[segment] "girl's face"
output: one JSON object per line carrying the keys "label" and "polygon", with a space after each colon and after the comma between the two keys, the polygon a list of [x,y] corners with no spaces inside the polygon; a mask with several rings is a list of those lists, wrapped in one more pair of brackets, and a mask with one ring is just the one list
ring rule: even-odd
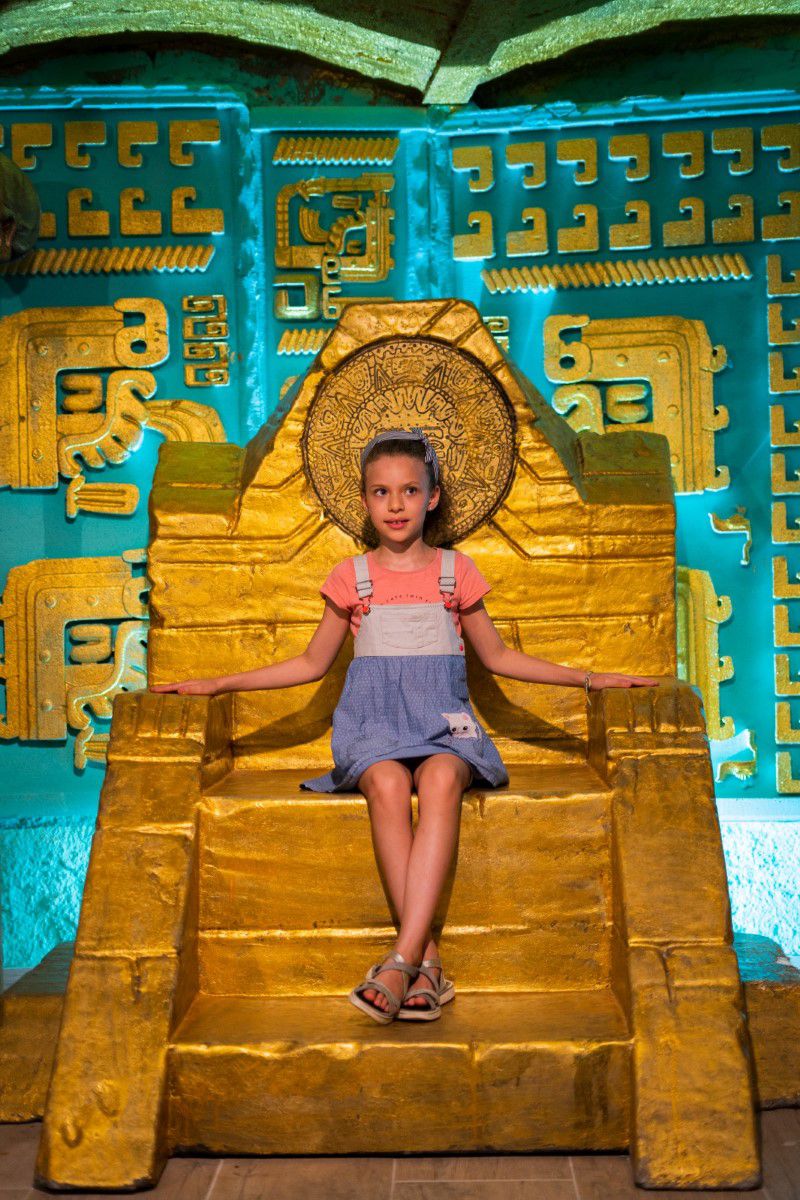
{"label": "girl's face", "polygon": [[404,454],[381,456],[370,462],[366,467],[365,489],[361,495],[362,503],[369,515],[381,541],[397,545],[409,544],[421,536],[426,513],[435,508],[439,500],[440,490],[437,485],[430,493],[427,470],[421,460]]}

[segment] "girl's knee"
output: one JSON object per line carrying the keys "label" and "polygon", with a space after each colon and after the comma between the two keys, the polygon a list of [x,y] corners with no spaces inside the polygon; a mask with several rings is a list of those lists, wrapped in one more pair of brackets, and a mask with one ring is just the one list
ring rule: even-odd
{"label": "girl's knee", "polygon": [[444,754],[431,758],[421,765],[417,779],[417,789],[424,795],[428,794],[451,798],[455,802],[460,802],[464,791],[467,787],[471,772],[469,765],[454,755]]}
{"label": "girl's knee", "polygon": [[411,797],[411,774],[404,765],[394,760],[388,760],[371,765],[361,777],[359,784],[366,797],[369,804],[399,805],[404,804],[409,805]]}

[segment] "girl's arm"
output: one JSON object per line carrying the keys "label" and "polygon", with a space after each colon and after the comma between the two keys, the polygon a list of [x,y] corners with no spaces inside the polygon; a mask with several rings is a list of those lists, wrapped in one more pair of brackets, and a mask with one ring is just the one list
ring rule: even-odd
{"label": "girl's arm", "polygon": [[[568,686],[583,686],[587,670],[561,665],[532,656],[508,646],[502,639],[484,606],[483,599],[460,611],[461,625],[482,664],[494,674],[529,682],[547,683]],[[657,678],[620,674],[591,672],[590,687],[596,690],[606,687],[654,686],[660,682]]]}
{"label": "girl's arm", "polygon": [[181,694],[218,694],[223,692],[281,688],[299,685],[319,680],[325,675],[334,661],[349,630],[349,614],[326,597],[324,613],[304,652],[294,657],[238,674],[187,680],[181,682],[153,686],[149,690],[153,692],[177,692]]}

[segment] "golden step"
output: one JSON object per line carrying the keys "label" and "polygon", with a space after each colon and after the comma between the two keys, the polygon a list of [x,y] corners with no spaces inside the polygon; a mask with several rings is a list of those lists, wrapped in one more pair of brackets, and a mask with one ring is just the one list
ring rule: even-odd
{"label": "golden step", "polygon": [[377,1023],[351,1005],[345,997],[269,999],[198,995],[172,1039],[168,1055],[169,1141],[174,1149],[222,1154],[313,1154],[426,1152],[622,1149],[628,1145],[630,1040],[623,1013],[610,989],[579,992],[480,995],[460,991],[437,1021]]}
{"label": "golden step", "polygon": [[[297,793],[298,772],[233,772],[204,795],[199,812],[199,909],[201,990],[212,993],[232,991],[247,995],[346,993],[368,963],[383,955],[396,935],[375,862],[366,800],[361,793]],[[527,767],[514,772],[509,787],[489,792],[470,791],[463,802],[459,849],[437,912],[444,961],[457,965],[459,981],[469,988],[521,990],[598,987],[610,975],[610,876],[607,789],[588,767],[570,772]]]}

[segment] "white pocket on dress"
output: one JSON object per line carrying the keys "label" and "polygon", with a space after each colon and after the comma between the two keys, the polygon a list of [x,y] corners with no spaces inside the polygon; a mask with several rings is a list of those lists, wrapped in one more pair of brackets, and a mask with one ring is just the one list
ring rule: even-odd
{"label": "white pocket on dress", "polygon": [[463,711],[452,713],[444,712],[442,715],[449,721],[451,736],[458,738],[478,738],[478,731],[476,723],[469,713]]}

